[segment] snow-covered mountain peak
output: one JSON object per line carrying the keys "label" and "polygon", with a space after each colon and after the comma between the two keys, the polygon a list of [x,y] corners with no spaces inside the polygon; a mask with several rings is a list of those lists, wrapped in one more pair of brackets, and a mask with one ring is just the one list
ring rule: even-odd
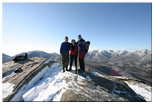
{"label": "snow-covered mountain peak", "polygon": [[100,55],[104,57],[104,56],[107,57],[118,56],[129,55],[134,54],[139,56],[143,56],[149,54],[151,54],[151,50],[144,49],[140,50],[104,50],[98,49],[100,50],[90,50],[88,53],[89,56],[97,55],[96,56]]}

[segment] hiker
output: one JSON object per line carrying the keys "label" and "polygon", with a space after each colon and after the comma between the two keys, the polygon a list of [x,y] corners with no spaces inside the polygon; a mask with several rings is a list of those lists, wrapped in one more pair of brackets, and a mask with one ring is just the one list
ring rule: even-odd
{"label": "hiker", "polygon": [[70,43],[68,42],[68,38],[66,35],[65,40],[66,41],[62,43],[60,49],[60,53],[62,56],[63,72],[65,72],[65,70],[68,71],[69,55]]}
{"label": "hiker", "polygon": [[79,60],[80,70],[78,70],[82,72],[85,71],[85,66],[84,59],[87,51],[86,48],[86,44],[85,40],[80,36],[82,35],[78,35],[78,39],[79,39],[77,43],[78,47],[79,55]]}
{"label": "hiker", "polygon": [[70,66],[69,70],[71,71],[72,69],[73,59],[75,63],[75,68],[77,73],[77,60],[78,52],[78,48],[75,40],[73,39],[72,39],[70,47]]}

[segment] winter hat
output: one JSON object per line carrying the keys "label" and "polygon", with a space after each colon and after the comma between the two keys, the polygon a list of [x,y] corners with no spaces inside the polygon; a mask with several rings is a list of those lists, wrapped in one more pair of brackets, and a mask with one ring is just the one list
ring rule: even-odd
{"label": "winter hat", "polygon": [[78,36],[79,37],[81,37],[80,33]]}

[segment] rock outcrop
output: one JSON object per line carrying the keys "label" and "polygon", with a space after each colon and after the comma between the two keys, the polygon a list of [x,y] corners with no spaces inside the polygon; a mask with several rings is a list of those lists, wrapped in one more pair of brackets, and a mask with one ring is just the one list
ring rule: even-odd
{"label": "rock outcrop", "polygon": [[[74,80],[73,76],[71,76],[68,78],[65,79],[69,82],[73,82],[74,83],[70,83],[68,88],[62,96],[61,101],[93,101],[91,102],[98,101],[109,102],[109,101],[113,102],[122,101],[135,101],[139,102],[142,101],[146,101],[145,99],[141,97],[132,90],[125,82],[125,81],[132,80],[136,80],[134,79],[130,79],[123,77],[120,78],[118,77],[107,76],[102,74],[99,74],[99,76],[92,72],[86,72],[82,74],[78,74],[81,76],[86,79],[82,80],[72,81],[70,80]],[[139,81],[138,83],[140,83]]]}
{"label": "rock outcrop", "polygon": [[[23,61],[21,61],[14,63],[13,61],[3,64],[3,81],[4,85],[6,83],[13,84],[13,91],[9,94],[3,98],[3,101],[65,101],[97,101],[110,102],[121,101],[126,102],[131,101],[135,102],[136,101],[138,102],[151,101],[151,88],[150,86],[140,80],[131,77],[123,76],[116,76],[108,75],[100,71],[95,70],[97,69],[86,70],[86,72],[75,74],[75,68],[71,71],[67,71],[64,73],[62,72],[62,68],[59,63],[55,63],[54,61],[48,60],[44,58],[33,57]],[[145,91],[140,92],[139,94],[135,87],[140,88]],[[144,93],[148,93],[145,96]]]}
{"label": "rock outcrop", "polygon": [[[4,65],[3,63],[3,83],[9,83],[14,84],[13,90],[12,94],[11,94],[2,100],[4,101],[8,101],[17,93],[20,88],[26,84],[40,71],[48,64],[44,64],[44,62],[47,60],[44,58],[32,57],[34,58],[30,58],[22,61],[16,62],[14,63],[13,61],[5,63]],[[19,69],[20,69],[20,71],[16,71]]]}

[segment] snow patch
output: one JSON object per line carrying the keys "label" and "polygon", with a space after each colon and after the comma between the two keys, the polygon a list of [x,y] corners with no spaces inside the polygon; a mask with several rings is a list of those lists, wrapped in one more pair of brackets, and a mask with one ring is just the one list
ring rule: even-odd
{"label": "snow patch", "polygon": [[[91,81],[92,79],[88,76],[85,77],[87,78],[81,77],[83,76],[78,75],[77,82],[75,81],[77,80],[73,79],[77,77],[77,74],[75,74],[75,68],[73,67],[74,70],[70,71],[71,72],[67,71],[64,73],[63,74],[62,67],[60,67],[59,63],[55,63],[51,66],[53,67],[47,67],[47,66],[40,71],[28,84],[23,86],[11,100],[12,101],[60,101],[63,93],[67,90],[72,89],[70,86],[72,86],[72,85],[77,87],[77,89],[73,89],[73,90],[80,91],[79,89],[82,89],[80,85],[84,84],[84,81],[87,80]],[[99,76],[99,73],[95,72],[94,71],[95,75],[97,73]]]}
{"label": "snow patch", "polygon": [[147,84],[140,83],[134,84],[136,83],[130,82],[125,81],[128,85],[128,86],[134,90],[135,92],[143,97],[145,97],[143,98],[147,101],[152,101],[152,90],[151,86],[145,85]]}
{"label": "snow patch", "polygon": [[93,75],[100,77],[102,77],[102,75],[97,72],[93,71],[92,70]]}
{"label": "snow patch", "polygon": [[64,79],[64,74],[66,74],[62,72],[62,68],[58,66],[60,65],[58,64],[53,64],[52,66],[52,70],[49,71],[45,74],[43,79],[42,79],[35,85],[22,96],[24,101],[51,101],[56,100],[54,101],[59,100],[59,102],[62,95],[63,88],[67,86],[66,82],[62,79]]}
{"label": "snow patch", "polygon": [[52,101],[60,101],[63,93],[66,92],[66,89],[62,89],[53,99]]}
{"label": "snow patch", "polygon": [[47,64],[51,61],[49,60],[47,60],[43,63]]}
{"label": "snow patch", "polygon": [[13,92],[13,90],[14,84],[8,83],[2,83],[2,92],[3,98],[5,98]]}
{"label": "snow patch", "polygon": [[86,78],[88,81],[92,81],[92,79],[88,76],[86,76]]}
{"label": "snow patch", "polygon": [[[34,97],[38,96],[37,93],[38,95],[38,90],[44,89],[48,86],[45,84],[49,81],[53,80],[55,79],[50,79],[49,77],[53,76],[53,77],[59,73],[61,71],[61,67],[60,67],[59,63],[54,63],[52,66],[52,68],[46,66],[45,68],[44,68],[35,76],[34,77],[27,85],[23,86],[11,100],[12,101],[24,101],[24,99],[27,99],[23,96],[26,92],[30,91],[34,92],[29,95],[30,94],[26,94],[30,96],[28,97],[29,99],[27,101],[29,100],[30,102]],[[39,87],[34,87],[37,86]]]}

